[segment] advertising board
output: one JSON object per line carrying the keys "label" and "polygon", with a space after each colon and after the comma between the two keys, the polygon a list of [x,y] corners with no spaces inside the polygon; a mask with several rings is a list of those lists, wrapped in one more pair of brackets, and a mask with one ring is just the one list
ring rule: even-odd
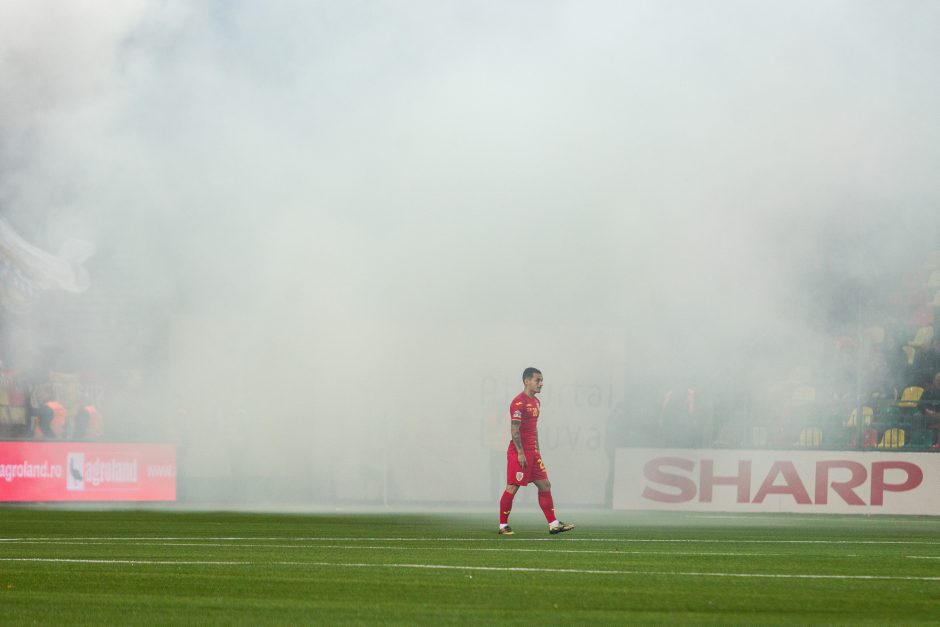
{"label": "advertising board", "polygon": [[0,501],[174,501],[176,497],[176,458],[174,445],[70,442],[0,442]]}
{"label": "advertising board", "polygon": [[633,449],[616,449],[613,505],[614,509],[728,512],[775,512],[940,515],[940,454],[924,453],[756,450]]}

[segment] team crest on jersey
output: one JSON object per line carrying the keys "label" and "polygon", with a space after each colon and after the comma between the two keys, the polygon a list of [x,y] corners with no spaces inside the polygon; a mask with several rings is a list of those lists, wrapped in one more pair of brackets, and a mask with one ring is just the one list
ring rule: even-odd
{"label": "team crest on jersey", "polygon": [[524,473],[522,472],[516,472],[516,480],[518,481],[522,481],[524,476]]}

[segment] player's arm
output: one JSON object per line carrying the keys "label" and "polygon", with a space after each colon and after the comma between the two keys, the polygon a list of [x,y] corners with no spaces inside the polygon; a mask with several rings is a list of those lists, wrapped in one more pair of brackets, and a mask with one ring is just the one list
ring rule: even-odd
{"label": "player's arm", "polygon": [[520,431],[521,427],[521,420],[512,419],[511,422],[511,433],[512,441],[516,448],[517,449],[518,461],[521,467],[525,467],[526,463]]}

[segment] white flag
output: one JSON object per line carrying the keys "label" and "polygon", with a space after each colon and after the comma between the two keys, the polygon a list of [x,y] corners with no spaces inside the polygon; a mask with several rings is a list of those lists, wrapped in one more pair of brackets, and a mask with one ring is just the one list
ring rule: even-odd
{"label": "white flag", "polygon": [[55,289],[78,293],[84,291],[89,286],[89,276],[82,264],[95,253],[94,244],[82,240],[70,239],[65,242],[57,254],[53,255],[28,243],[6,221],[0,220],[0,304],[11,313],[22,313],[28,311],[38,299],[39,291]]}

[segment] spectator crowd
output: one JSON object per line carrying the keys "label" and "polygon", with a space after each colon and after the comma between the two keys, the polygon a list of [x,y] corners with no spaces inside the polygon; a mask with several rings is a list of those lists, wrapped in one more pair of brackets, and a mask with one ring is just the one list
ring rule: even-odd
{"label": "spectator crowd", "polygon": [[917,263],[908,275],[897,281],[893,290],[874,295],[871,303],[825,334],[803,362],[794,364],[769,382],[747,377],[746,369],[762,367],[754,358],[761,353],[753,350],[734,375],[679,379],[662,389],[656,405],[647,407],[645,413],[654,417],[653,438],[639,438],[642,444],[673,447],[874,448],[940,450],[940,277],[940,250]]}
{"label": "spectator crowd", "polygon": [[104,423],[99,407],[100,387],[84,382],[79,374],[50,371],[41,377],[24,375],[10,365],[0,362],[0,440],[30,439],[35,440],[98,440],[104,435]]}

